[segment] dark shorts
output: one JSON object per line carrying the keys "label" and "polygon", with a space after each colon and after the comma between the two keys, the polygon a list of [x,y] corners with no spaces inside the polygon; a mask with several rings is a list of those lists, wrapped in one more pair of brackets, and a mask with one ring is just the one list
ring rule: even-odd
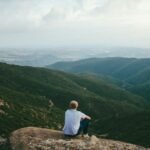
{"label": "dark shorts", "polygon": [[72,138],[77,136],[83,132],[83,134],[87,134],[88,133],[88,129],[89,123],[90,120],[86,119],[84,119],[80,122],[80,126],[78,131],[77,134],[73,135],[65,135],[65,137]]}

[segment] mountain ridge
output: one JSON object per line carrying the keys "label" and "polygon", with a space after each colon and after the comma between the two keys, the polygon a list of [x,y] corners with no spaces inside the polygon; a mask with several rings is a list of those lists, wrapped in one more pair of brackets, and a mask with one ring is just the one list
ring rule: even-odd
{"label": "mountain ridge", "polygon": [[[0,132],[3,136],[7,136],[11,132],[16,129],[23,127],[29,126],[33,126],[58,129],[62,128],[63,124],[64,116],[64,111],[68,108],[68,104],[70,100],[74,99],[78,100],[80,105],[79,109],[80,110],[93,117],[91,124],[90,132],[93,133],[103,134],[107,133],[108,137],[107,138],[117,139],[129,142],[147,146],[149,145],[149,141],[146,140],[141,142],[136,139],[137,135],[133,135],[131,139],[128,139],[128,137],[131,133],[129,131],[134,129],[137,121],[143,122],[140,126],[143,133],[138,133],[138,137],[145,135],[145,132],[150,133],[146,130],[150,122],[143,123],[145,119],[140,117],[136,120],[132,118],[133,122],[131,120],[130,116],[135,116],[144,112],[145,112],[145,116],[149,118],[149,106],[146,100],[138,96],[132,94],[115,86],[109,84],[98,80],[86,78],[82,76],[70,74],[64,72],[46,69],[45,68],[25,67],[0,63],[0,83],[1,81],[0,90],[0,99],[4,100],[11,107],[4,106],[0,106],[0,109],[7,114],[1,114],[0,121]],[[123,128],[130,122],[130,130],[129,130],[123,131]],[[122,132],[121,136],[117,132],[117,125],[120,125]],[[149,140],[149,134],[144,138]],[[136,127],[135,132],[138,130]]]}
{"label": "mountain ridge", "polygon": [[[145,98],[148,100],[150,99],[150,96],[149,96],[142,94],[141,95],[137,92],[133,92],[137,90],[136,89],[134,90],[135,85],[141,87],[139,86],[144,86],[144,84],[150,83],[150,69],[149,65],[150,63],[150,59],[148,58],[126,58],[116,57],[113,57],[109,58],[94,58],[77,61],[71,62],[59,62],[49,66],[45,66],[48,68],[52,68],[58,70],[62,70],[67,72],[79,74],[83,73],[91,75],[94,74],[98,76],[105,76],[106,80],[107,80],[106,76],[107,77],[112,80],[113,83],[117,83],[117,82],[113,82],[116,80],[117,81],[118,79],[118,84],[121,88],[128,90]],[[145,86],[146,87],[142,89],[146,90],[148,87],[148,92],[150,92],[150,86]],[[140,87],[139,89],[140,92]]]}

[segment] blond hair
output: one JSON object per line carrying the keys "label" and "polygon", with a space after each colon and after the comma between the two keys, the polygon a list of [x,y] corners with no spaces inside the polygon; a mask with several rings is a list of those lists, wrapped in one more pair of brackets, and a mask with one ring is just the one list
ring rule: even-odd
{"label": "blond hair", "polygon": [[76,100],[72,100],[69,105],[69,108],[73,109],[77,109],[78,105],[78,102]]}

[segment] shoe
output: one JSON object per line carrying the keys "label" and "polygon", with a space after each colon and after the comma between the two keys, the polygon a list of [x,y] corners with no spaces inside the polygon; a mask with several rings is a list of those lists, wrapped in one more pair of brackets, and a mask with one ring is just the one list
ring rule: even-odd
{"label": "shoe", "polygon": [[82,138],[82,135],[80,134],[74,137],[78,138]]}
{"label": "shoe", "polygon": [[83,137],[87,139],[91,137],[87,134],[84,134]]}

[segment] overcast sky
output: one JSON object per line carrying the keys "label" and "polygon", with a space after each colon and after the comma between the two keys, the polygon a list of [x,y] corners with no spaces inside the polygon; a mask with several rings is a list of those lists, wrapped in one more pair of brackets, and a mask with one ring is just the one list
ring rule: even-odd
{"label": "overcast sky", "polygon": [[60,47],[66,45],[72,46],[79,45],[106,45],[110,46],[112,45],[137,47],[150,48],[150,0],[0,0],[0,47],[45,47],[58,46]]}

